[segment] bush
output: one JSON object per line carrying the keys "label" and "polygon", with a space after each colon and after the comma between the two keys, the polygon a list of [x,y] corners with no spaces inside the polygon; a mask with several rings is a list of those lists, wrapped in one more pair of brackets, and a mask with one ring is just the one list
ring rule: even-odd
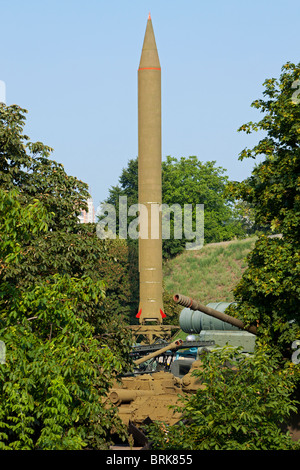
{"label": "bush", "polygon": [[201,379],[203,387],[191,396],[182,397],[182,403],[177,410],[183,413],[183,418],[178,425],[168,426],[157,423],[151,426],[149,437],[154,449],[231,450],[259,450],[300,449],[300,443],[293,442],[289,434],[283,430],[285,422],[292,412],[296,411],[296,402],[291,397],[296,383],[293,363],[284,369],[278,366],[277,360],[269,353],[263,350],[259,350],[253,355],[245,355],[232,348],[226,347],[219,351],[205,354],[202,359],[202,367],[193,373]]}

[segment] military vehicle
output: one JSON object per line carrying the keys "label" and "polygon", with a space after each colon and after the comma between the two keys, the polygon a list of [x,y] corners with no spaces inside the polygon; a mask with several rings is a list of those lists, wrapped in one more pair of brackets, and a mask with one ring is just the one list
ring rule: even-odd
{"label": "military vehicle", "polygon": [[144,432],[144,425],[156,420],[172,425],[179,421],[183,417],[171,407],[179,403],[179,395],[193,393],[202,386],[200,380],[191,373],[196,369],[201,368],[201,354],[227,343],[237,347],[243,346],[243,350],[247,353],[253,352],[255,343],[254,327],[249,327],[247,331],[241,329],[246,327],[239,320],[223,313],[229,304],[225,303],[203,305],[177,293],[174,297],[175,302],[185,307],[181,312],[179,321],[182,332],[187,334],[186,340],[178,339],[170,343],[163,340],[150,344],[136,344],[133,348],[131,354],[133,359],[134,371],[117,379],[107,398],[119,409],[119,415],[138,445],[147,446],[147,438]]}
{"label": "military vehicle", "polygon": [[[156,420],[171,425],[175,424],[183,417],[171,407],[179,403],[179,394],[194,392],[202,386],[200,381],[192,375],[193,369],[201,367],[201,361],[197,360],[194,350],[188,359],[177,359],[173,356],[182,349],[186,351],[200,347],[205,348],[213,345],[213,341],[187,341],[177,340],[162,347],[158,344],[154,345],[150,349],[159,349],[135,360],[135,368],[133,373],[122,377],[121,382],[117,378],[107,397],[118,409],[119,415],[129,432],[132,436],[136,445],[146,449],[148,445],[148,441],[145,431],[145,426]],[[142,345],[142,351],[147,350]],[[136,349],[132,354],[138,354]]]}
{"label": "military vehicle", "polygon": [[183,331],[189,334],[199,334],[199,341],[212,341],[221,348],[227,344],[236,347],[240,347],[244,353],[253,353],[255,346],[257,327],[253,325],[247,326],[240,320],[225,313],[226,309],[231,305],[237,304],[235,302],[229,303],[225,302],[211,303],[204,305],[197,301],[180,294],[175,294],[173,298],[176,303],[185,307],[181,312],[179,320],[180,326]]}
{"label": "military vehicle", "polygon": [[172,351],[177,350],[184,345],[182,340],[177,340],[149,354],[134,361],[135,366],[139,366],[148,363],[148,365],[145,370],[135,369],[134,374],[123,377],[121,387],[117,385],[111,389],[109,396],[110,401],[119,407],[119,414],[121,418],[127,426],[130,422],[140,426],[146,419],[166,421],[170,424],[173,424],[181,418],[167,407],[170,405],[175,405],[178,399],[178,395],[182,388],[181,378],[167,371],[169,367],[165,361],[161,363],[161,368],[153,365],[149,367],[149,362],[160,357],[169,358]]}

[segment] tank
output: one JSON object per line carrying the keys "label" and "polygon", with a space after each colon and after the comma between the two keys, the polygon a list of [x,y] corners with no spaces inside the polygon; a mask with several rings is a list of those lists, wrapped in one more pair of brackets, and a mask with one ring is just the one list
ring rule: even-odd
{"label": "tank", "polygon": [[[179,395],[183,393],[193,393],[197,388],[202,387],[200,380],[192,375],[193,369],[201,367],[201,362],[197,358],[196,354],[192,357],[176,359],[176,355],[179,350],[192,351],[200,347],[204,348],[214,345],[213,341],[184,341],[179,339],[167,344],[159,344],[135,346],[133,353],[134,357],[140,353],[142,354],[146,351],[154,350],[148,354],[133,360],[134,370],[132,374],[116,379],[106,398],[111,403],[118,408],[118,413],[121,419],[134,439],[137,445],[146,446],[147,438],[143,431],[144,425],[156,420],[172,425],[181,420],[181,415],[171,407],[179,404]],[[163,360],[161,369],[153,364],[158,358]],[[169,363],[165,359],[170,359]]]}
{"label": "tank", "polygon": [[178,399],[178,395],[181,390],[179,382],[182,379],[177,379],[174,375],[168,372],[160,371],[152,374],[144,374],[137,376],[123,377],[121,386],[116,385],[110,392],[109,399],[114,405],[118,406],[119,415],[125,425],[128,426],[130,422],[139,428],[143,423],[156,420],[163,421],[169,424],[174,424],[180,419],[180,415],[169,408],[169,405],[175,405]]}
{"label": "tank", "polygon": [[[169,343],[163,340],[157,343],[135,345],[132,350],[134,372],[116,380],[108,394],[107,398],[114,406],[118,407],[119,416],[138,445],[145,446],[147,441],[144,431],[145,425],[155,420],[163,422],[168,425],[172,425],[178,422],[182,417],[173,407],[179,404],[179,397],[183,394],[195,393],[197,389],[202,388],[201,379],[192,375],[194,370],[201,368],[201,354],[204,350],[209,351],[218,346],[212,334],[224,333],[226,342],[229,335],[234,333],[238,339],[241,333],[253,337],[255,336],[247,331],[240,331],[245,326],[241,321],[225,314],[225,310],[230,305],[224,302],[210,304],[206,306],[177,293],[174,297],[175,302],[185,307],[180,314],[180,326],[183,331],[188,334],[190,341],[177,340]],[[211,337],[205,336],[209,331],[212,335]]]}
{"label": "tank", "polygon": [[119,416],[127,428],[129,433],[133,437],[134,445],[139,448],[148,449],[148,443],[146,426],[154,421],[159,421],[167,425],[173,425],[179,422],[182,418],[182,414],[173,408],[180,404],[180,396],[184,393],[195,393],[196,390],[204,387],[201,383],[200,379],[191,373],[196,369],[201,368],[201,361],[195,360],[189,365],[187,373],[180,377],[176,377],[172,372],[161,371],[150,374],[145,374],[128,377],[123,377],[121,384],[116,382],[115,387],[111,389],[108,398],[111,403],[118,407],[118,412]]}
{"label": "tank", "polygon": [[[247,327],[241,320],[226,314],[224,310],[230,305],[225,303],[211,304],[206,305],[202,304],[198,301],[192,299],[186,296],[179,294],[175,294],[173,298],[176,303],[183,306],[188,308],[193,311],[198,311],[206,314],[214,318],[222,321],[242,330],[246,330],[251,333],[256,334],[258,329],[253,325]],[[219,306],[219,309],[214,308],[210,305]],[[191,313],[191,317],[193,316]]]}
{"label": "tank", "polygon": [[[254,353],[256,337],[255,333],[257,328],[253,326],[246,328],[240,320],[230,316],[225,313],[226,309],[231,305],[236,305],[236,302],[229,303],[225,302],[211,303],[204,305],[199,302],[178,294],[173,299],[179,304],[185,306],[180,314],[179,322],[181,328],[185,333],[192,334],[199,334],[198,338],[202,341],[214,341],[214,346],[207,348],[211,351],[223,346],[228,345],[233,347],[240,348],[243,353]],[[198,354],[201,354],[201,348],[198,348]]]}
{"label": "tank", "polygon": [[[197,310],[192,310],[186,307],[181,311],[179,321],[181,329],[186,333],[191,334],[199,334],[203,330],[240,331],[238,327],[206,314],[204,312]],[[217,304],[208,304],[208,306],[222,312],[231,304],[229,303],[222,302]]]}

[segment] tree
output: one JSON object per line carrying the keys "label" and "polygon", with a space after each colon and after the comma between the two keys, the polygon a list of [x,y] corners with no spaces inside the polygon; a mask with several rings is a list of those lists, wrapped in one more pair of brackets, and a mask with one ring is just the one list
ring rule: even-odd
{"label": "tree", "polygon": [[26,244],[31,234],[46,231],[51,223],[51,217],[40,202],[34,198],[31,204],[24,204],[22,195],[15,190],[8,192],[0,189],[0,230],[1,234],[0,255],[1,264],[0,285],[0,337],[6,347],[5,363],[0,365],[0,446],[1,450],[14,449],[76,449],[105,447],[109,441],[112,425],[124,437],[125,432],[115,410],[104,406],[102,400],[112,383],[113,377],[121,371],[122,365],[106,343],[105,338],[98,338],[93,327],[80,312],[84,304],[99,304],[104,296],[104,283],[99,279],[96,283],[89,277],[74,278],[68,275],[56,274],[23,289],[3,278],[8,266],[18,265],[26,254]]}
{"label": "tree", "polygon": [[[242,234],[241,226],[235,215],[231,202],[229,198],[225,199],[224,192],[228,177],[224,175],[225,171],[223,168],[215,166],[215,161],[204,163],[198,160],[196,156],[182,157],[179,160],[173,157],[168,156],[162,165],[163,171],[162,175],[163,198],[163,202],[169,205],[178,204],[183,208],[185,204],[204,204],[204,243],[217,242],[231,239]],[[182,240],[170,239],[172,240],[164,240],[164,248],[165,256],[169,257],[183,250],[187,241],[184,236]]]}
{"label": "tree", "polygon": [[300,338],[299,295],[299,257],[300,199],[299,195],[300,155],[299,137],[300,131],[300,65],[288,63],[283,66],[279,80],[269,79],[265,81],[264,99],[257,100],[251,105],[264,112],[264,117],[257,123],[250,122],[239,129],[248,133],[258,130],[266,131],[266,135],[252,150],[246,149],[241,152],[240,159],[263,156],[264,160],[255,167],[250,178],[240,183],[227,182],[227,194],[249,205],[254,212],[254,223],[268,231],[273,231],[274,237],[261,234],[247,260],[248,266],[234,292],[237,305],[229,307],[226,312],[243,320],[245,324],[258,325],[255,354],[247,356],[228,353],[228,349],[204,356],[202,370],[196,372],[205,387],[190,398],[186,397],[181,408],[185,421],[166,430],[158,423],[151,432],[154,447],[182,449],[299,449],[299,443],[292,443],[290,437],[282,431],[292,412],[299,412],[299,403],[294,398],[299,390],[299,364],[292,361],[292,344]]}
{"label": "tree", "polygon": [[295,387],[295,379],[292,367],[281,368],[276,358],[267,350],[260,349],[255,355],[245,355],[234,348],[226,347],[221,350],[204,354],[201,359],[203,365],[194,372],[202,385],[194,394],[182,397],[182,403],[177,409],[182,415],[182,419],[177,425],[167,426],[161,423],[156,423],[150,427],[149,439],[154,449],[167,450],[171,449],[200,450],[278,450],[299,449],[299,444],[292,441],[290,436],[286,429],[286,423],[291,414],[296,411],[297,402],[290,397]]}
{"label": "tree", "polygon": [[[228,179],[224,174],[225,170],[220,167],[215,167],[215,162],[201,163],[196,156],[176,158],[168,156],[162,163],[162,202],[170,207],[176,203],[181,206],[184,221],[184,204],[193,204],[193,217],[194,231],[196,221],[195,208],[196,204],[204,204],[204,227],[205,243],[214,242],[231,239],[236,236],[240,236],[244,234],[242,227],[229,197],[224,199],[224,190]],[[123,170],[119,179],[120,185],[112,187],[109,191],[109,195],[105,202],[114,205],[118,216],[119,196],[127,196],[129,205],[138,203],[138,159],[131,159],[128,163],[128,167]],[[183,250],[187,240],[184,235],[184,227],[180,227],[182,238],[175,238],[174,233],[174,218],[171,213],[171,226],[170,239],[163,239],[163,255],[167,258],[174,256]],[[128,222],[132,221],[128,217]]]}
{"label": "tree", "polygon": [[[108,344],[126,368],[128,363],[131,340],[126,324],[134,322],[138,307],[138,261],[135,243],[125,243],[120,240],[102,240],[97,237],[95,224],[78,224],[78,217],[80,210],[86,207],[86,201],[89,196],[86,184],[74,177],[67,175],[62,165],[50,159],[52,149],[41,143],[32,143],[23,131],[27,111],[16,106],[2,106],[0,116],[0,159],[0,186],[4,189],[18,188],[25,202],[29,202],[34,198],[43,202],[43,207],[53,214],[47,232],[32,233],[27,241],[26,254],[17,265],[9,265],[3,275],[6,280],[22,289],[26,289],[39,280],[44,281],[56,273],[78,278],[88,276],[95,281],[104,280],[106,296],[98,306],[86,304],[81,311],[89,322],[94,325],[99,335],[104,335]],[[169,301],[167,314],[172,315],[174,310]],[[130,175],[125,173],[124,182]]]}
{"label": "tree", "polygon": [[250,323],[258,323],[260,340],[268,342],[289,360],[292,354],[291,347],[292,342],[300,337],[299,295],[300,291],[299,277],[300,211],[299,180],[300,168],[300,101],[297,97],[295,86],[299,82],[300,72],[300,64],[296,65],[287,62],[282,68],[282,73],[279,79],[267,79],[264,83],[264,99],[253,101],[252,106],[264,113],[264,117],[257,123],[250,122],[241,126],[240,130],[248,133],[258,130],[263,130],[266,134],[253,149],[244,149],[240,155],[240,159],[264,156],[264,160],[255,167],[250,178],[240,183],[228,183],[228,189],[231,195],[252,205],[255,211],[255,222],[263,227],[269,227],[277,237],[260,236],[248,258],[248,266],[234,292],[238,305],[232,312]]}
{"label": "tree", "polygon": [[1,380],[0,431],[3,448],[78,449],[84,447],[99,448],[109,443],[111,428],[124,435],[124,429],[114,410],[104,406],[103,399],[115,375],[130,368],[131,335],[122,317],[107,308],[108,299],[105,295],[108,286],[100,268],[113,257],[106,242],[97,238],[95,227],[79,224],[77,216],[85,206],[88,195],[86,184],[66,174],[61,165],[49,159],[50,148],[40,143],[32,143],[23,133],[26,111],[18,107],[0,105],[0,189],[1,193],[0,284],[0,337],[6,346],[6,364],[0,365]]}
{"label": "tree", "polygon": [[[118,262],[115,256],[115,251],[104,241],[97,237],[94,225],[79,224],[78,219],[81,209],[86,208],[86,201],[89,196],[87,184],[74,177],[67,175],[61,164],[50,160],[51,148],[39,142],[33,144],[28,136],[24,135],[25,117],[27,111],[15,105],[9,106],[1,105],[0,122],[0,187],[6,190],[17,188],[24,203],[31,203],[33,198],[42,202],[46,211],[52,214],[47,231],[31,233],[24,248],[26,254],[17,265],[8,265],[2,275],[4,280],[23,289],[29,289],[35,283],[48,280],[55,274],[67,275],[77,278],[88,276],[95,282],[101,279],[105,284],[105,289],[109,287],[105,279],[111,280],[111,272],[102,268],[107,264],[114,270]],[[104,335],[109,345],[122,363],[126,367],[129,361],[130,335],[120,313],[128,314],[128,307],[120,300],[117,312],[104,307],[111,301],[107,296],[100,305],[84,303],[80,312],[96,329],[98,335]],[[120,299],[124,299],[123,290],[128,288],[120,282],[119,287]]]}
{"label": "tree", "polygon": [[48,230],[58,230],[62,229],[66,231],[79,222],[77,218],[82,209],[87,209],[88,185],[74,177],[67,175],[62,165],[49,158],[53,149],[39,142],[31,142],[28,136],[24,134],[25,118],[27,111],[15,105],[7,106],[1,104],[0,113],[0,187],[9,190],[17,187],[28,199],[34,197],[43,202],[45,208],[54,214]]}

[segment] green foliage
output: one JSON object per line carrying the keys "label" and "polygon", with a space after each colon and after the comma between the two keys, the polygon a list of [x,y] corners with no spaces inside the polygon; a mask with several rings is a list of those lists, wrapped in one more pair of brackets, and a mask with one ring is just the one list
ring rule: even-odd
{"label": "green foliage", "polygon": [[[28,242],[34,233],[38,232],[46,231],[51,220],[50,216],[37,199],[32,200],[31,204],[26,205],[22,204],[22,199],[17,190],[13,190],[10,192],[0,190],[0,222],[1,244],[1,254],[3,262],[16,263],[19,261],[22,254],[22,249],[21,242]],[[10,217],[6,217],[6,214],[10,214]]]}
{"label": "green foliage", "polygon": [[[16,106],[7,106],[0,104],[0,187],[6,190],[13,188],[18,189],[23,202],[34,204],[38,201],[42,202],[45,211],[52,215],[47,224],[47,231],[37,232],[37,228],[32,228],[23,243],[24,255],[18,264],[8,264],[2,278],[12,285],[17,286],[21,289],[30,289],[36,283],[50,278],[55,274],[67,275],[77,278],[88,276],[95,282],[100,279],[106,281],[106,289],[112,278],[110,270],[103,268],[107,263],[112,267],[108,260],[115,258],[115,253],[109,253],[107,243],[97,237],[94,224],[79,224],[77,216],[85,206],[88,195],[86,184],[66,174],[61,165],[49,159],[51,149],[39,142],[35,144],[29,141],[28,136],[24,135],[25,117],[27,111]],[[128,316],[128,307],[122,303],[127,294],[123,295],[124,286],[121,282],[115,289],[115,296],[120,299],[116,310],[104,309],[109,300],[105,300],[97,306],[83,302],[78,312],[94,325],[98,335],[105,335],[108,344],[126,367],[128,360],[130,336],[120,315]],[[113,271],[118,267],[118,262],[114,261]]]}
{"label": "green foliage", "polygon": [[259,130],[266,132],[267,136],[261,140],[253,149],[244,149],[240,154],[240,159],[251,158],[261,155],[265,155],[265,160],[256,166],[251,177],[240,184],[231,184],[231,192],[251,204],[255,207],[255,221],[264,226],[270,226],[275,233],[282,233],[286,235],[291,235],[293,239],[299,239],[299,169],[300,103],[293,99],[294,91],[292,85],[300,76],[300,64],[296,65],[287,62],[282,68],[282,73],[279,80],[273,79],[267,79],[264,84],[265,88],[263,94],[267,98],[254,101],[251,105],[265,114],[262,120],[257,123],[250,122],[241,126],[239,130],[248,133]]}
{"label": "green foliage", "polygon": [[[220,167],[215,167],[215,162],[202,163],[195,156],[185,157],[178,159],[169,156],[162,163],[162,202],[170,207],[174,204],[179,204],[184,215],[184,204],[193,204],[193,229],[196,229],[196,217],[195,210],[196,204],[204,204],[205,217],[204,222],[205,243],[229,240],[237,236],[241,236],[245,233],[230,198],[225,199],[224,192],[228,179],[224,174],[225,170]],[[120,185],[111,188],[106,202],[115,205],[117,217],[117,233],[118,229],[119,196],[127,196],[128,207],[138,202],[138,159],[131,159],[119,178]],[[163,240],[163,254],[165,258],[171,258],[184,250],[186,242],[184,235],[184,227],[179,228],[183,238],[175,238],[174,233],[174,219],[171,212],[171,228],[170,239]],[[133,219],[128,216],[128,224]]]}
{"label": "green foliage", "polygon": [[239,305],[228,308],[226,313],[239,317],[247,324],[254,324],[258,326],[255,355],[240,355],[227,348],[221,351],[203,356],[203,367],[196,374],[200,377],[204,387],[191,396],[185,396],[181,410],[184,418],[178,426],[165,427],[158,423],[150,430],[154,448],[167,449],[275,450],[299,449],[299,442],[293,443],[286,431],[286,424],[291,414],[299,410],[299,403],[293,399],[294,393],[299,387],[299,365],[292,363],[292,342],[300,336],[299,298],[300,288],[299,281],[300,205],[299,189],[300,151],[299,141],[300,127],[300,100],[295,98],[295,83],[299,84],[300,66],[288,63],[282,67],[282,73],[279,80],[271,79],[265,81],[264,100],[256,100],[252,105],[265,114],[260,122],[245,124],[239,129],[248,133],[258,130],[266,131],[266,135],[252,150],[246,149],[240,153],[240,158],[264,156],[264,160],[255,167],[250,178],[240,183],[227,182],[227,190],[229,195],[245,205],[242,209],[251,209],[251,225],[280,236],[271,237],[261,233],[247,259],[247,268],[234,291],[234,296]]}
{"label": "green foliage", "polygon": [[247,157],[254,158],[260,154],[266,158],[254,168],[251,177],[241,183],[229,184],[228,188],[232,196],[242,199],[255,208],[255,223],[265,227],[270,227],[273,232],[282,236],[272,238],[262,235],[258,240],[253,250],[248,257],[248,266],[235,290],[235,298],[241,303],[235,313],[249,323],[255,322],[259,323],[259,334],[261,341],[267,341],[287,358],[291,355],[290,346],[292,341],[300,337],[299,297],[300,291],[299,275],[300,212],[299,178],[300,170],[300,147],[299,143],[300,127],[300,102],[294,99],[294,83],[300,78],[300,64],[296,65],[287,62],[282,68],[282,73],[278,81],[273,78],[265,81],[264,99],[256,100],[252,105],[265,114],[259,123],[247,123],[239,129],[248,133],[258,130],[266,131],[266,135],[252,150],[246,149],[241,152],[240,159]]}
{"label": "green foliage", "polygon": [[66,230],[74,226],[77,222],[77,218],[83,208],[87,208],[86,201],[89,196],[87,184],[74,177],[67,175],[61,164],[49,159],[52,149],[40,142],[30,142],[29,137],[23,133],[25,124],[25,115],[27,111],[15,105],[6,106],[1,102],[0,107],[0,187],[10,190],[17,187],[22,193],[26,197],[30,200],[34,198],[42,201],[47,211],[53,213],[51,229],[55,230],[62,229]]}
{"label": "green foliage", "polygon": [[[234,237],[244,235],[239,221],[236,219],[234,211],[229,198],[225,199],[224,192],[228,178],[224,176],[225,170],[220,167],[216,167],[214,161],[203,163],[198,160],[196,156],[182,157],[179,160],[173,157],[168,156],[162,164],[162,176],[163,202],[170,206],[175,203],[184,208],[184,204],[204,204],[204,237],[205,243],[218,242],[233,239]],[[184,238],[181,240],[164,240],[164,244],[165,256],[169,257],[183,250],[186,242]]]}
{"label": "green foliage", "polygon": [[[2,237],[0,247],[0,256],[2,269],[0,287],[0,337],[6,347],[5,363],[0,365],[0,432],[1,438],[0,449],[64,449],[99,448],[104,447],[109,441],[112,425],[123,436],[124,431],[115,411],[104,406],[103,399],[112,383],[114,376],[122,371],[122,364],[106,343],[105,337],[96,335],[96,328],[79,313],[87,305],[99,305],[104,297],[104,284],[100,279],[96,282],[86,276],[77,279],[67,275],[56,274],[27,288],[22,288],[4,279],[3,273],[12,265],[18,264],[24,255],[24,242],[28,237],[30,228],[37,228],[36,233],[46,229],[49,218],[40,202],[28,206],[20,204],[20,197],[16,191],[10,193],[0,190],[0,208],[6,207],[6,212],[1,212],[0,221]],[[10,244],[8,253],[6,240],[12,235],[14,242]],[[23,229],[15,231],[15,225]]]}
{"label": "green foliage", "polygon": [[194,394],[184,396],[178,410],[184,415],[179,425],[167,426],[157,423],[151,426],[150,437],[154,449],[223,450],[284,450],[299,449],[299,444],[292,441],[290,436],[284,428],[287,419],[296,409],[297,402],[291,398],[295,385],[293,367],[282,369],[275,358],[265,350],[258,350],[255,355],[245,355],[232,348],[227,347],[212,354],[205,354],[202,359],[202,366],[193,373],[202,381],[202,388],[197,390]]}
{"label": "green foliage", "polygon": [[[133,269],[129,260],[127,247],[118,246],[116,240],[101,240],[96,236],[95,225],[77,224],[72,232],[56,231],[49,231],[33,236],[23,249],[25,254],[18,264],[8,265],[2,277],[12,285],[16,285],[21,289],[30,289],[32,285],[39,281],[43,282],[50,281],[55,274],[68,275],[77,279],[88,277],[95,283],[101,279],[104,283],[106,295],[97,306],[82,299],[76,306],[77,314],[82,316],[94,326],[98,335],[105,336],[107,343],[118,356],[121,362],[126,366],[129,357],[130,339],[129,333],[125,328],[125,320],[128,320],[134,307],[133,295],[129,289],[134,280],[130,275]],[[119,347],[120,343],[123,347]]]}
{"label": "green foliage", "polygon": [[[102,448],[108,445],[112,428],[122,437],[125,432],[115,410],[104,404],[103,400],[116,374],[130,367],[129,353],[131,344],[131,336],[122,318],[105,306],[109,299],[105,295],[108,285],[104,277],[110,280],[107,272],[103,274],[101,268],[112,255],[107,244],[96,236],[95,226],[79,225],[77,216],[86,203],[88,195],[87,185],[65,174],[62,165],[48,159],[51,149],[40,143],[31,143],[23,133],[26,111],[16,106],[0,106],[0,337],[6,347],[6,363],[0,365],[0,443],[2,449],[61,449]],[[114,267],[119,266],[116,259]]]}
{"label": "green foliage", "polygon": [[101,263],[99,267],[99,273],[105,279],[107,284],[106,297],[103,307],[108,316],[112,311],[114,315],[126,317],[126,322],[133,323],[138,310],[139,296],[138,257],[136,244],[118,238],[113,240],[107,238],[106,245],[109,256],[105,263]]}
{"label": "green foliage", "polygon": [[253,250],[248,256],[248,266],[234,291],[235,299],[240,301],[237,308],[232,308],[232,313],[244,319],[245,323],[258,325],[259,340],[271,344],[273,348],[277,348],[280,353],[290,361],[291,355],[291,345],[294,340],[300,337],[299,324],[299,252],[294,245],[288,243],[282,238],[269,238],[261,235]]}

